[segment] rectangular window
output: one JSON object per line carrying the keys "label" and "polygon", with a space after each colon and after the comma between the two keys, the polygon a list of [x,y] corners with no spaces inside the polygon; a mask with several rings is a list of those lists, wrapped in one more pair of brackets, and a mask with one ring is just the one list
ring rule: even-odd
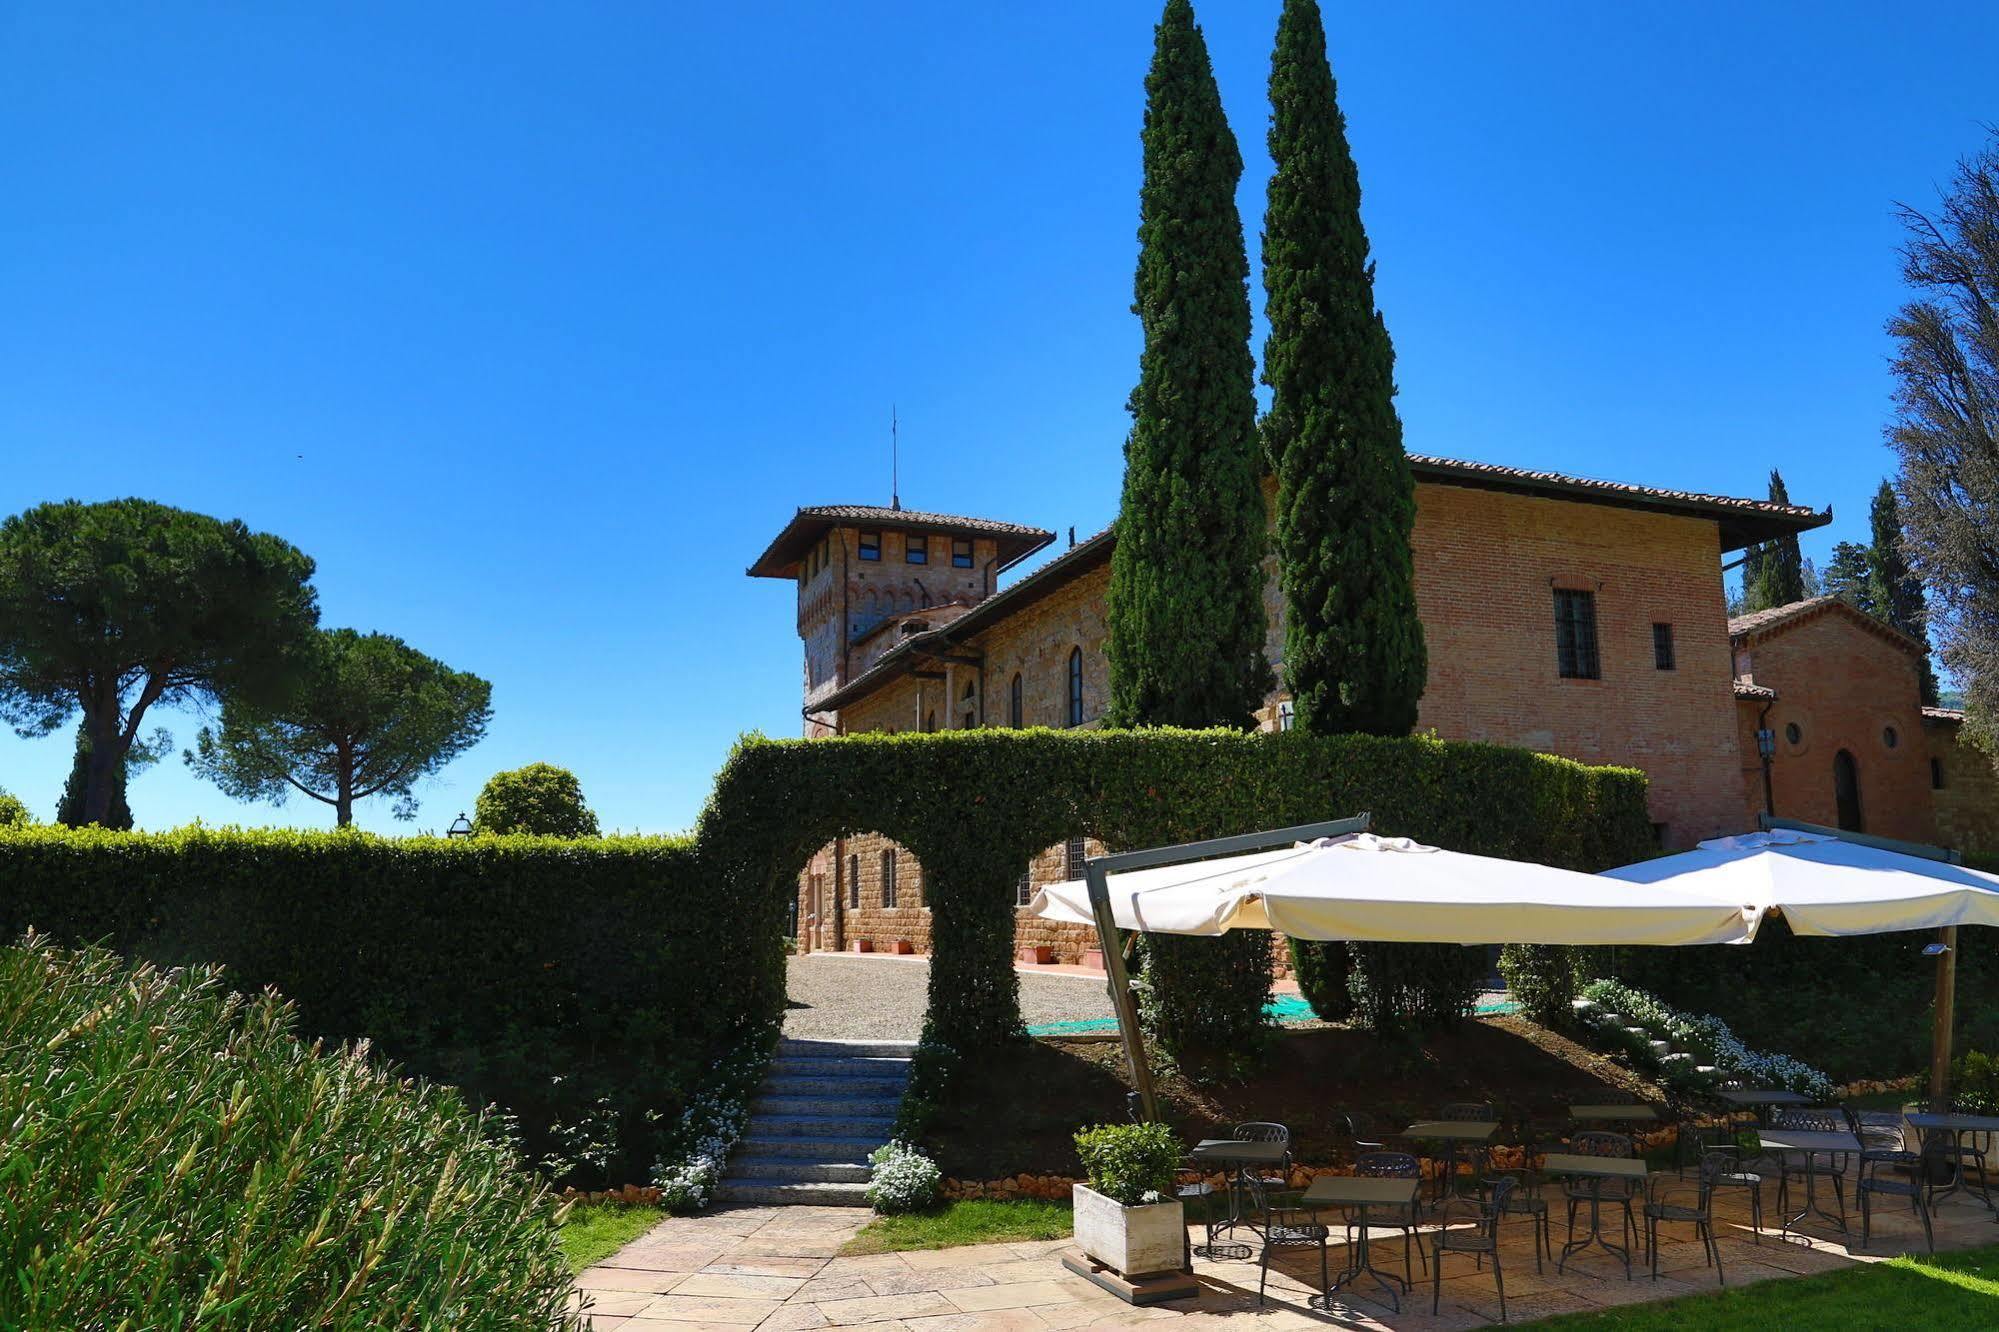
{"label": "rectangular window", "polygon": [[1930,776],[1932,789],[1943,789],[1945,785],[1943,760],[1933,756],[1930,760]]}
{"label": "rectangular window", "polygon": [[1600,675],[1594,596],[1592,592],[1567,589],[1554,589],[1554,601],[1559,675],[1563,678],[1598,679]]}
{"label": "rectangular window", "polygon": [[953,538],[951,549],[953,567],[968,569],[973,568],[973,549],[971,539]]}
{"label": "rectangular window", "polygon": [[848,874],[848,904],[850,909],[857,910],[861,907],[860,869],[860,858],[858,854],[852,854],[849,859]]}
{"label": "rectangular window", "polygon": [[1662,671],[1671,671],[1676,669],[1673,629],[1672,623],[1656,622],[1652,625],[1655,668]]}
{"label": "rectangular window", "polygon": [[1287,732],[1293,729],[1295,721],[1295,710],[1294,701],[1290,699],[1283,699],[1278,706],[1278,731]]}
{"label": "rectangular window", "polygon": [[882,905],[885,909],[896,907],[896,853],[892,850],[883,850],[881,854],[881,883]]}
{"label": "rectangular window", "polygon": [[881,557],[881,534],[877,531],[861,531],[858,538],[858,558],[863,561],[878,562]]}
{"label": "rectangular window", "polygon": [[1026,907],[1031,903],[1034,893],[1030,872],[1024,871],[1017,882],[1016,887],[1016,906],[1022,908]]}
{"label": "rectangular window", "polygon": [[905,551],[905,563],[920,565],[927,564],[927,536],[923,534],[911,534],[906,538]]}
{"label": "rectangular window", "polygon": [[1086,844],[1085,838],[1072,838],[1065,845],[1065,867],[1066,877],[1071,880],[1081,879],[1085,873]]}

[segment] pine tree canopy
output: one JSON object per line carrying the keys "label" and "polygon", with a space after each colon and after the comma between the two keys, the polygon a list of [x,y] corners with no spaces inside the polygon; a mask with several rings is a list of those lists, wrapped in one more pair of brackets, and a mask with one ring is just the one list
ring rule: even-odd
{"label": "pine tree canopy", "polygon": [[1128,403],[1134,421],[1125,446],[1126,465],[1107,602],[1110,722],[1121,725],[1250,726],[1269,686],[1262,593],[1266,521],[1256,429],[1247,259],[1235,193],[1243,165],[1224,113],[1207,49],[1188,0],[1169,0],[1156,31],[1142,138],[1143,176],[1135,304],[1144,339],[1139,378]]}
{"label": "pine tree canopy", "polygon": [[1415,515],[1414,486],[1394,405],[1393,344],[1375,303],[1368,241],[1360,214],[1360,182],[1339,107],[1317,0],[1286,0],[1279,22],[1269,86],[1272,111],[1268,143],[1275,166],[1268,188],[1262,255],[1269,324],[1262,373],[1274,396],[1262,426],[1265,452],[1277,478],[1276,541],[1286,608],[1284,662],[1298,726],[1320,733],[1406,734],[1414,727],[1428,665],[1416,604],[1411,540]]}

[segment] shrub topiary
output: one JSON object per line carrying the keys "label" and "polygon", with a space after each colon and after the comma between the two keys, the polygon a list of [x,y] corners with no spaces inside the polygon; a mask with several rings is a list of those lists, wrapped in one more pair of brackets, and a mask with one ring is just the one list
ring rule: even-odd
{"label": "shrub topiary", "polygon": [[1326,1022],[1346,1022],[1353,1014],[1353,1003],[1349,985],[1351,955],[1345,942],[1304,940],[1286,937],[1294,977],[1304,997],[1317,1017]]}
{"label": "shrub topiary", "polygon": [[1510,994],[1526,1017],[1545,1026],[1564,1027],[1573,1022],[1573,1005],[1577,992],[1573,951],[1563,946],[1508,944],[1501,948],[1498,966]]}
{"label": "shrub topiary", "polygon": [[1096,1126],[1076,1133],[1073,1138],[1091,1189],[1127,1207],[1171,1198],[1182,1152],[1181,1145],[1167,1124],[1153,1123]]}
{"label": "shrub topiary", "polygon": [[578,779],[569,770],[539,762],[495,774],[483,787],[475,802],[475,829],[485,835],[521,834],[573,838],[599,836],[598,819],[585,803]]}
{"label": "shrub topiary", "polygon": [[124,1327],[581,1329],[547,1191],[524,1173],[493,1123],[469,1111],[455,1091],[381,1069],[359,1047],[326,1053],[293,1037],[291,1008],[271,994],[252,999],[227,992],[213,966],[174,971],[128,967],[104,950],[63,953],[34,938],[0,954],[0,1177],[1,1250],[9,1277],[0,1284],[0,1327]]}

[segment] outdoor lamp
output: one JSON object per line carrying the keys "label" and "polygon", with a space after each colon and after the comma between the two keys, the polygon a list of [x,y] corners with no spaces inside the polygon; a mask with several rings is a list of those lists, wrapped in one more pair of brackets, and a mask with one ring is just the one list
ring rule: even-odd
{"label": "outdoor lamp", "polygon": [[1948,945],[1940,941],[1934,941],[1924,946],[1922,955],[1928,957],[1936,957],[1941,956],[1950,951]]}
{"label": "outdoor lamp", "polygon": [[1761,758],[1766,761],[1770,760],[1774,757],[1776,750],[1775,731],[1767,727],[1756,730],[1755,736],[1758,752]]}
{"label": "outdoor lamp", "polygon": [[453,838],[464,837],[471,837],[474,829],[462,811],[456,819],[447,829],[446,835]]}

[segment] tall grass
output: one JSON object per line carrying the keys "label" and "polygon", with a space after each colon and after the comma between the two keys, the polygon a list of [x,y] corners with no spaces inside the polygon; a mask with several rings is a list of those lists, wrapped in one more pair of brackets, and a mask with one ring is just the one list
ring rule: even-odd
{"label": "tall grass", "polygon": [[506,1140],[447,1088],[394,1078],[356,1049],[328,1052],[295,1039],[290,1008],[274,996],[247,999],[224,988],[217,968],[129,968],[105,951],[62,952],[35,938],[0,951],[0,1327],[120,1329],[491,1328],[580,1329],[567,1307],[569,1280],[546,1191],[522,1173]]}

